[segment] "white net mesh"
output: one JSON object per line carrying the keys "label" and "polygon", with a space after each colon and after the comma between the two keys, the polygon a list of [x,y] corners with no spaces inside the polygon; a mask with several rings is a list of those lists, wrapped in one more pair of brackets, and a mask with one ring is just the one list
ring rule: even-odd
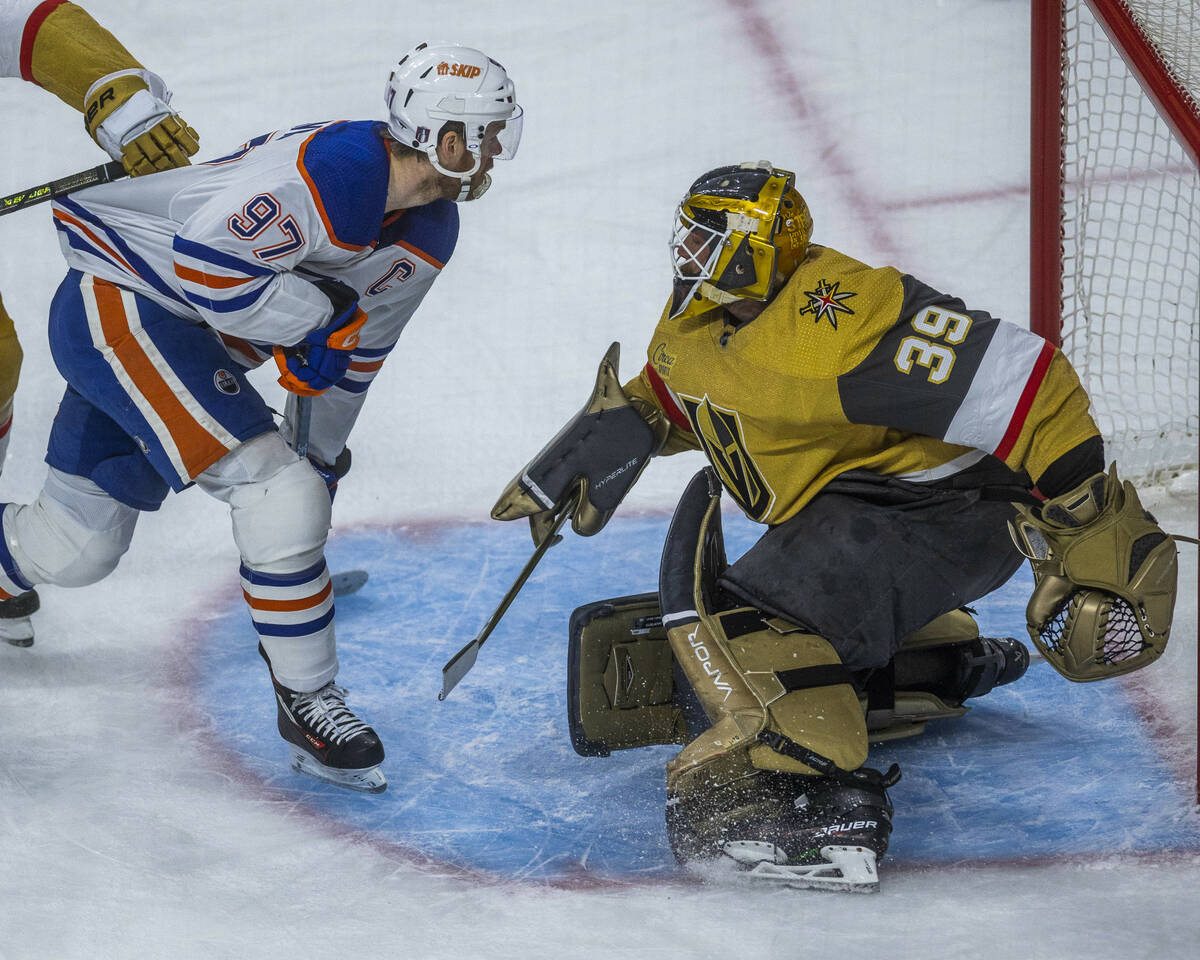
{"label": "white net mesh", "polygon": [[[1200,174],[1084,2],[1066,3],[1063,87],[1065,129],[1063,235],[1063,345],[1092,397],[1094,414],[1107,442],[1106,454],[1128,475],[1161,481],[1197,463],[1200,411]],[[1182,84],[1190,85],[1193,110],[1200,81],[1200,6],[1193,0],[1169,3],[1140,0],[1128,5],[1147,33],[1168,38],[1167,48],[1159,50]]]}

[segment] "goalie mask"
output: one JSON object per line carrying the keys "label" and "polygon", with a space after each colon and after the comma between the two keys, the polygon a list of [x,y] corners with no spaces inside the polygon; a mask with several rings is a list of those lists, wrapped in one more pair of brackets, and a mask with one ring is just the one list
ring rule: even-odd
{"label": "goalie mask", "polygon": [[[435,169],[443,175],[458,179],[462,185],[457,201],[476,199],[491,185],[487,173],[472,188],[472,183],[486,159],[511,159],[517,152],[523,123],[523,109],[516,103],[514,85],[501,65],[476,49],[451,43],[421,44],[401,58],[386,84],[385,97],[389,112],[388,131],[399,143],[426,153]],[[453,171],[442,166],[436,153],[443,126],[451,121],[463,124],[465,145],[474,160],[469,171]]]}
{"label": "goalie mask", "polygon": [[794,174],[762,162],[715,168],[695,181],[677,208],[675,231],[670,245],[675,279],[670,314],[673,319],[697,316],[719,306],[742,300],[765,301],[771,297],[777,279],[789,278],[805,255],[812,230],[812,219],[804,200],[794,187]]}

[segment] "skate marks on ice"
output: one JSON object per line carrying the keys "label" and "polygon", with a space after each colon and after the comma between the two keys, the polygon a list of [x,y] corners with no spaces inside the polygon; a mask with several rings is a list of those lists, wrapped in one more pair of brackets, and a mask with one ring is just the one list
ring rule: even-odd
{"label": "skate marks on ice", "polygon": [[[285,745],[275,732],[274,704],[246,613],[237,605],[199,627],[204,636],[195,646],[196,697],[222,728],[238,731],[231,759],[254,780],[297,801],[304,809],[442,869],[494,878],[571,885],[680,877],[665,839],[663,766],[677,748],[658,747],[584,759],[571,750],[565,712],[566,630],[570,611],[586,602],[654,589],[661,544],[668,515],[619,517],[597,538],[570,537],[533,574],[454,697],[438,703],[442,663],[483,624],[529,552],[525,526],[471,523],[390,527],[340,533],[329,542],[330,567],[369,569],[369,585],[337,601],[341,684],[349,688],[349,702],[379,733],[387,751],[388,792],[370,797],[315,783],[287,768]],[[1020,681],[989,694],[963,719],[932,724],[922,737],[872,746],[874,765],[901,763],[905,778],[894,788],[895,832],[880,871],[948,862],[1200,853],[1200,825],[1187,782],[1166,762],[1121,684],[1070,684],[1039,662]],[[981,628],[986,635],[1024,637],[1024,606],[1031,584],[1026,571],[977,606]],[[753,542],[757,528],[735,516],[725,518],[729,555],[734,558]]]}

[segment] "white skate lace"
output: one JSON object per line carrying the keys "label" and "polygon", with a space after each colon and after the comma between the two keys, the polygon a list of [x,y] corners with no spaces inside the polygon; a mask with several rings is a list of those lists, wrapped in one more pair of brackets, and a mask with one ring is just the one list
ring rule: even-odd
{"label": "white skate lace", "polygon": [[317,691],[310,693],[296,693],[292,703],[292,711],[309,725],[315,733],[325,739],[339,744],[352,737],[369,729],[369,725],[353,714],[345,704],[346,690],[331,682]]}

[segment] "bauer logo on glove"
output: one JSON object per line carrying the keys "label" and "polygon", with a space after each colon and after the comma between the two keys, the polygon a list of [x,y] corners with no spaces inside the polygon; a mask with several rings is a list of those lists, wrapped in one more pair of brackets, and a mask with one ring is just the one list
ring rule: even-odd
{"label": "bauer logo on glove", "polygon": [[116,160],[120,160],[131,177],[187,165],[199,146],[197,133],[170,106],[171,94],[160,77],[150,71],[131,69],[109,74],[97,80],[85,94],[83,109],[86,129],[91,137]]}

